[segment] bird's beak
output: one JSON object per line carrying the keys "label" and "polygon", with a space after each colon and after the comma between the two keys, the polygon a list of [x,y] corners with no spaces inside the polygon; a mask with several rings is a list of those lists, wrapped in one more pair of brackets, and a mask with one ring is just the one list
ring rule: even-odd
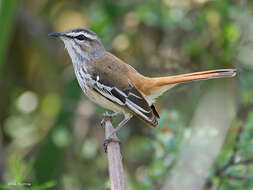
{"label": "bird's beak", "polygon": [[53,32],[49,34],[48,35],[48,36],[53,37],[67,37],[67,35],[65,33],[61,32]]}

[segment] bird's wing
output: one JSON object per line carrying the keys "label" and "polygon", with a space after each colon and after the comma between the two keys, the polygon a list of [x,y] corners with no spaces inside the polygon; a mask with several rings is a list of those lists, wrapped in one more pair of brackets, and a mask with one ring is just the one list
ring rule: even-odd
{"label": "bird's wing", "polygon": [[153,105],[150,106],[140,91],[136,87],[132,81],[128,78],[128,74],[129,70],[126,64],[119,63],[119,60],[113,59],[105,56],[100,60],[92,63],[92,69],[88,70],[91,76],[91,83],[90,87],[91,87],[97,92],[109,100],[121,106],[127,108],[131,112],[153,126],[155,126],[158,124],[157,119],[158,115]]}

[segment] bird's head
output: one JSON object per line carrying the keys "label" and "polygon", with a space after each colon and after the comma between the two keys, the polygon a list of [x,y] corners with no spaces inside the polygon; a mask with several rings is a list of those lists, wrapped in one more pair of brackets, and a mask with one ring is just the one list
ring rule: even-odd
{"label": "bird's head", "polygon": [[90,60],[98,56],[104,52],[104,48],[98,36],[92,31],[88,29],[73,29],[66,32],[54,32],[49,34],[49,36],[55,37],[59,37],[64,43],[67,50],[71,58],[73,63],[83,60],[83,59]]}

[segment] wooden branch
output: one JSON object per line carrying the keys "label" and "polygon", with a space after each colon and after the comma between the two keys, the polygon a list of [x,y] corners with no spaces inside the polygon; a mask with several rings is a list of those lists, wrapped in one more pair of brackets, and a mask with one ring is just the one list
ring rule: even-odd
{"label": "wooden branch", "polygon": [[[125,176],[123,168],[122,159],[122,157],[120,151],[120,147],[119,142],[110,142],[107,147],[107,156],[109,168],[109,173],[111,190],[124,190],[126,189]],[[107,139],[112,132],[113,132],[114,128],[110,120],[106,120],[105,123],[105,135]],[[117,137],[115,133],[112,137],[117,139]]]}

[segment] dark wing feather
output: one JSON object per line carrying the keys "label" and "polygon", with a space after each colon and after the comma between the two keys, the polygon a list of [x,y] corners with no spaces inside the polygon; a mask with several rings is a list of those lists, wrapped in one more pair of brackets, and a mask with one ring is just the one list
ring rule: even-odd
{"label": "dark wing feather", "polygon": [[157,113],[154,107],[150,106],[146,100],[133,83],[126,78],[130,72],[137,72],[133,68],[129,69],[129,65],[123,62],[116,57],[109,53],[106,53],[105,55],[94,61],[86,65],[88,72],[91,76],[93,83],[90,87],[91,87],[109,100],[118,104],[126,108],[131,112],[153,126],[155,126],[158,124],[157,119]]}
{"label": "dark wing feather", "polygon": [[117,103],[122,106],[126,107],[133,113],[139,117],[153,126],[155,126],[158,124],[157,117],[157,112],[154,112],[153,104],[150,108],[147,102],[143,96],[134,85],[130,83],[124,88],[119,88],[115,86],[110,82],[99,75],[93,72],[92,77],[93,85],[90,86],[94,87],[92,88],[102,95],[111,101]]}
{"label": "dark wing feather", "polygon": [[158,118],[160,118],[159,114],[158,113],[154,104],[153,105],[152,103],[151,108],[153,111],[154,115]]}

